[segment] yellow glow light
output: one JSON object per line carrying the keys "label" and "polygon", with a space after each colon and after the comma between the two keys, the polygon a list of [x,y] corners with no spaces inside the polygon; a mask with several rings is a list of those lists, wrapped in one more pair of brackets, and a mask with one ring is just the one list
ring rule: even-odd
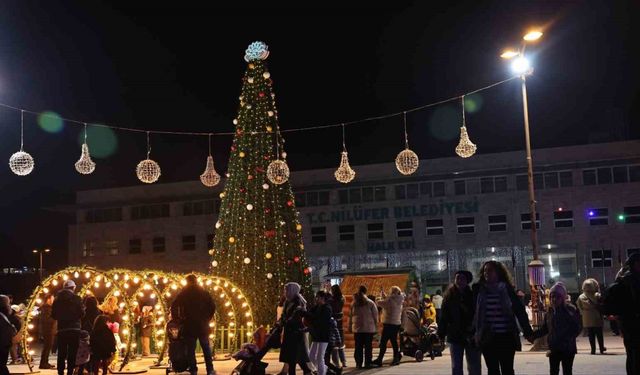
{"label": "yellow glow light", "polygon": [[79,277],[79,273],[77,272],[78,271],[74,272],[74,278],[78,278]]}
{"label": "yellow glow light", "polygon": [[127,321],[129,319],[128,315],[123,315],[122,318],[123,321]]}
{"label": "yellow glow light", "polygon": [[120,291],[117,290],[113,293],[115,297],[119,297],[120,295]]}
{"label": "yellow glow light", "polygon": [[52,285],[57,286],[58,285],[58,281],[59,280],[55,279],[52,281]]}
{"label": "yellow glow light", "polygon": [[134,284],[135,284],[139,283],[140,279],[140,278],[136,276],[136,278],[135,276],[133,280]]}
{"label": "yellow glow light", "polygon": [[543,34],[543,33],[537,30],[533,30],[524,35],[523,38],[526,41],[535,41],[539,39]]}
{"label": "yellow glow light", "polygon": [[29,331],[30,330],[34,329],[34,325],[33,324],[29,324],[28,327]]}
{"label": "yellow glow light", "polygon": [[64,276],[63,274],[63,280],[66,281],[69,279],[69,276],[65,274]]}
{"label": "yellow glow light", "polygon": [[510,59],[514,57],[519,55],[519,52],[518,52],[514,50],[508,49],[509,50],[505,50],[500,56],[502,58],[506,59]]}
{"label": "yellow glow light", "polygon": [[125,304],[124,302],[121,302],[119,305],[120,308],[124,308]]}
{"label": "yellow glow light", "polygon": [[88,278],[86,279],[90,278],[91,274],[88,270],[86,273],[85,271],[85,278]]}

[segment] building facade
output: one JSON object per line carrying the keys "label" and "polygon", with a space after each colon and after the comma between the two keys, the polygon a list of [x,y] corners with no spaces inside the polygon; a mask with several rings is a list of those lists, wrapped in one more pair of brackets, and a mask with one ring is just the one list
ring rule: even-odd
{"label": "building facade", "polygon": [[[346,186],[333,179],[333,168],[294,172],[291,178],[303,227],[305,246],[316,284],[334,271],[413,266],[422,283],[433,288],[448,283],[456,269],[467,269],[476,273],[484,260],[494,259],[504,262],[512,271],[519,287],[526,287],[526,266],[532,257],[526,167],[524,151],[477,155],[465,160],[457,157],[423,160],[413,176],[400,176],[393,163],[356,166],[356,180]],[[538,231],[540,257],[545,264],[547,280],[563,280],[571,291],[577,291],[584,278],[593,277],[606,284],[611,283],[620,265],[632,251],[640,251],[640,140],[534,150],[534,178],[538,214],[535,221]],[[182,272],[192,270],[207,271],[221,188],[209,189],[194,181],[77,192],[76,223],[69,228],[70,264],[87,264],[102,267],[154,268]]]}

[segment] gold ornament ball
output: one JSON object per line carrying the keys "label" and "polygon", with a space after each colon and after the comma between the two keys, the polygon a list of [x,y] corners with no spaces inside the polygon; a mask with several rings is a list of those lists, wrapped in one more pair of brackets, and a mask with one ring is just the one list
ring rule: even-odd
{"label": "gold ornament ball", "polygon": [[218,261],[215,260],[211,262],[211,263],[213,267],[217,267],[218,265]]}
{"label": "gold ornament ball", "polygon": [[269,252],[268,251],[265,255],[266,260],[267,259],[271,259],[272,258],[272,254]]}
{"label": "gold ornament ball", "polygon": [[267,133],[268,132],[272,132],[272,127],[270,126],[266,126]]}
{"label": "gold ornament ball", "polygon": [[233,243],[235,242],[235,238],[233,237],[229,237],[228,241],[230,242],[228,243]]}
{"label": "gold ornament ball", "polygon": [[297,224],[296,227],[297,230],[300,231],[302,230],[302,226],[301,224]]}
{"label": "gold ornament ball", "polygon": [[246,264],[249,264],[251,261],[251,259],[247,257],[245,257],[243,261],[245,265]]}
{"label": "gold ornament ball", "polygon": [[223,192],[222,191],[219,195],[220,198],[224,198],[226,194]]}
{"label": "gold ornament ball", "polygon": [[267,178],[273,183],[277,185],[283,184],[288,180],[290,172],[288,166],[285,161],[279,160],[275,160],[268,165],[267,172]]}
{"label": "gold ornament ball", "polygon": [[209,255],[213,255],[214,253],[214,249],[209,249]]}
{"label": "gold ornament ball", "polygon": [[141,182],[148,183],[153,183],[157,181],[161,175],[161,171],[160,167],[156,161],[147,158],[139,163],[136,168],[136,173],[138,178]]}
{"label": "gold ornament ball", "polygon": [[414,173],[418,169],[419,163],[419,158],[415,152],[407,148],[398,154],[395,160],[396,167],[401,174],[406,175],[410,175]]}
{"label": "gold ornament ball", "polygon": [[273,117],[274,116],[274,112],[272,111],[268,111],[267,113],[269,117]]}
{"label": "gold ornament ball", "polygon": [[245,157],[245,153],[241,151],[239,154],[239,157],[244,158]]}
{"label": "gold ornament ball", "polygon": [[19,151],[10,156],[9,166],[13,173],[20,176],[25,176],[29,174],[33,171],[34,167],[34,161],[33,157],[29,154],[23,151]]}
{"label": "gold ornament ball", "polygon": [[254,69],[255,68],[254,64],[251,63],[247,66],[251,69]]}

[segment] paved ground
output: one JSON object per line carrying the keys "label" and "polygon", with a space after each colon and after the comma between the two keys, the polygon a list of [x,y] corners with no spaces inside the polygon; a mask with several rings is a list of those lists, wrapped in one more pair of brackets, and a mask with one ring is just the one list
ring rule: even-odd
{"label": "paved ground", "polygon": [[[622,341],[619,337],[607,336],[604,341],[607,348],[607,355],[590,355],[587,337],[579,337],[578,342],[579,352],[575,360],[574,369],[574,375],[625,375],[625,356]],[[368,370],[354,370],[353,365],[353,351],[348,351],[347,355],[349,367],[345,370],[345,374],[382,375],[406,375],[419,374],[440,375],[451,374],[449,352],[445,350],[442,357],[438,357],[434,360],[427,359],[421,363],[416,363],[412,358],[404,357],[402,363],[398,366],[390,366],[386,363],[385,367]],[[544,352],[528,352],[530,345],[525,343],[522,352],[516,354],[515,366],[516,374],[529,375],[544,375],[549,373],[547,359]],[[237,364],[234,360],[215,361],[215,366],[219,375],[228,375]],[[276,374],[281,368],[281,364],[277,362],[277,353],[269,353],[264,360],[269,363],[267,373]],[[131,371],[144,370],[151,364],[152,359],[134,360],[127,369]],[[26,373],[28,370],[27,366],[21,365],[8,366],[11,373]],[[150,369],[147,374],[156,375],[166,374],[164,369]],[[41,370],[42,375],[56,375],[55,370]],[[55,365],[55,356],[50,362]],[[200,365],[201,373],[204,369],[204,365]],[[483,374],[487,369],[483,367]]]}

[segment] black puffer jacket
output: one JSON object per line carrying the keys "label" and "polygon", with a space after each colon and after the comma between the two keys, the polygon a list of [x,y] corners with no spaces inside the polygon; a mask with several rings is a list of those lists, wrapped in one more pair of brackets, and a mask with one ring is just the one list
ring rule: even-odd
{"label": "black puffer jacket", "polygon": [[58,322],[58,332],[72,330],[81,330],[81,319],[84,314],[84,309],[82,303],[81,298],[68,289],[62,289],[57,295],[53,303],[51,316]]}
{"label": "black puffer jacket", "polygon": [[459,291],[456,286],[452,285],[445,293],[441,309],[441,319],[438,325],[438,336],[442,337],[446,337],[448,342],[459,344],[466,344],[470,342],[473,337],[473,320],[475,309],[475,302],[471,288],[467,287],[463,291]]}
{"label": "black puffer jacket", "polygon": [[208,334],[209,330],[209,321],[213,318],[215,311],[215,304],[210,294],[201,287],[197,285],[187,285],[176,298],[171,307],[171,312],[173,317],[181,317],[184,321],[184,333],[188,336],[199,336]]}
{"label": "black puffer jacket", "polygon": [[311,319],[312,325],[310,333],[314,342],[330,342],[330,333],[332,313],[331,307],[327,304],[323,304],[321,305],[316,305],[307,313],[304,314]]}
{"label": "black puffer jacket", "polygon": [[582,323],[579,310],[573,305],[568,303],[557,308],[553,307],[549,308],[545,316],[543,324],[541,328],[534,332],[534,337],[539,338],[548,334],[547,341],[550,352],[556,352],[572,354],[577,354],[576,338],[582,330]]}

